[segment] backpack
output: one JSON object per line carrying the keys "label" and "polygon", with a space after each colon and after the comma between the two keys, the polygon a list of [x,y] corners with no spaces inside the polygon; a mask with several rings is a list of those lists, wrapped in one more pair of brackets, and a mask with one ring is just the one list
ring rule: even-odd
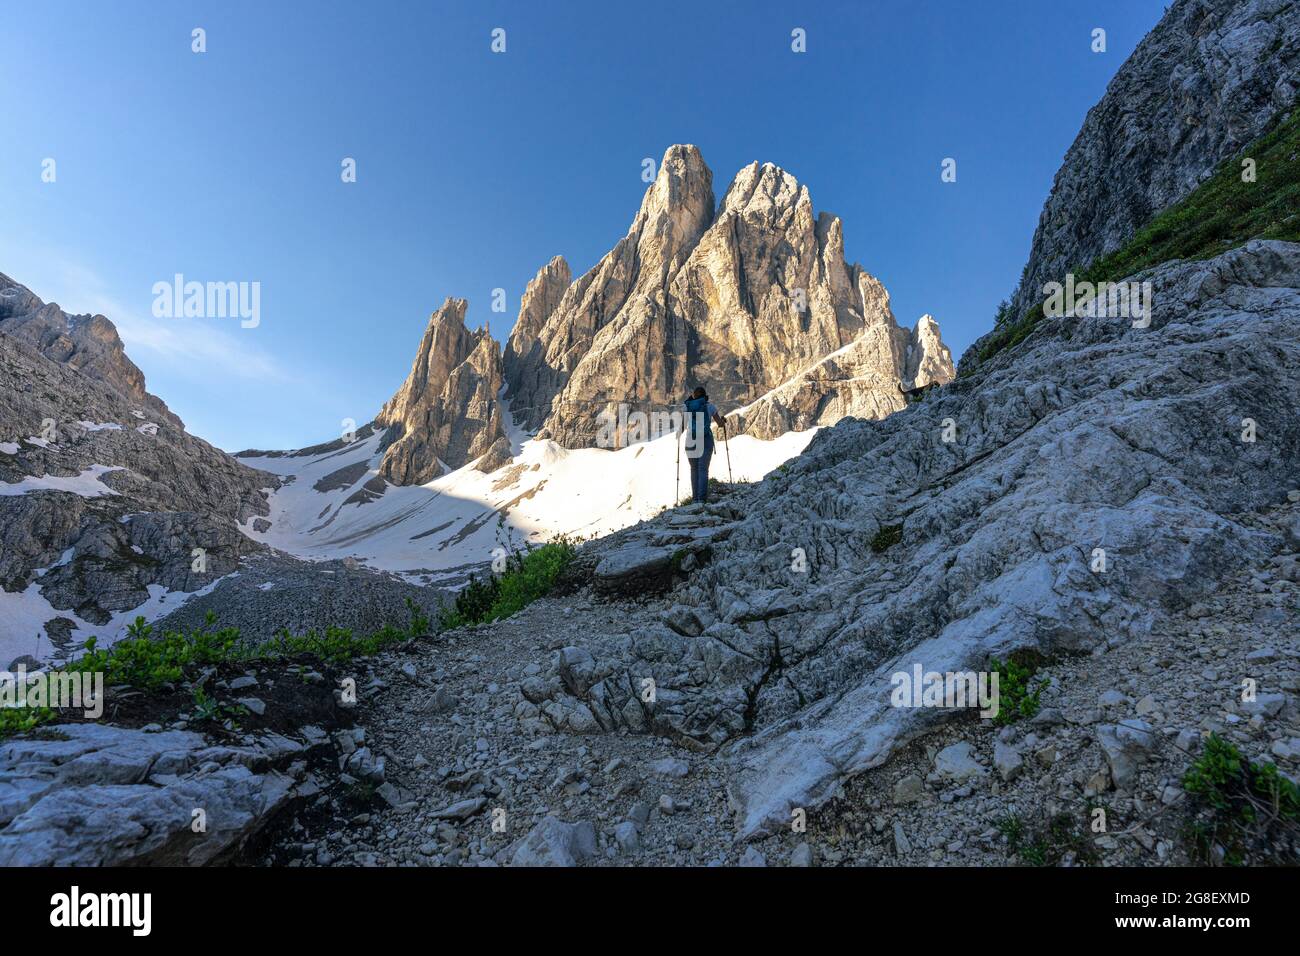
{"label": "backpack", "polygon": [[689,434],[691,439],[695,441],[697,434],[697,421],[707,417],[707,410],[709,402],[708,397],[688,399],[685,403],[688,419]]}

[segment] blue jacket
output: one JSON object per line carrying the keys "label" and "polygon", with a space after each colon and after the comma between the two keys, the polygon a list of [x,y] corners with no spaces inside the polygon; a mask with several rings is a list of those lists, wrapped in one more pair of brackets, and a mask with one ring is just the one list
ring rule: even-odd
{"label": "blue jacket", "polygon": [[689,435],[692,441],[697,441],[697,428],[702,422],[705,430],[704,443],[706,450],[711,448],[715,442],[708,418],[712,409],[708,397],[687,399],[685,405],[688,421]]}

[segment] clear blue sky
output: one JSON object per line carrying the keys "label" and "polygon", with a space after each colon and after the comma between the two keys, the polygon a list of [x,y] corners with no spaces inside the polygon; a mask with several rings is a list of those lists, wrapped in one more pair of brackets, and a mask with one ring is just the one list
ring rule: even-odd
{"label": "clear blue sky", "polygon": [[[450,294],[470,299],[468,322],[507,336],[527,280],[555,253],[581,275],[624,234],[644,192],[640,164],[675,142],[696,143],[712,169],[719,199],[736,170],[753,160],[776,162],[808,185],[815,207],[842,217],[848,255],[885,282],[901,322],[932,312],[956,355],[989,326],[996,304],[1016,284],[1050,182],[1088,109],[1165,6],[1153,0],[1024,0],[579,3],[11,2],[4,3],[0,48],[0,270],[70,311],[102,311],[116,322],[149,384],[197,433],[223,448],[294,447],[336,436],[343,417],[365,422],[403,381],[430,312]],[[179,272],[191,280],[261,282],[261,325],[242,330],[233,319],[154,319],[152,285]],[[507,289],[509,312],[490,312],[491,289]],[[358,183],[340,182],[342,158],[357,159]],[[1107,29],[1107,53],[1090,52],[1092,28]],[[791,29],[806,29],[808,53],[791,53]],[[944,157],[958,160],[956,184],[939,180]],[[207,53],[190,52],[194,27],[207,30]],[[494,27],[506,29],[507,53],[488,49]],[[57,182],[40,181],[45,158],[56,160]]]}

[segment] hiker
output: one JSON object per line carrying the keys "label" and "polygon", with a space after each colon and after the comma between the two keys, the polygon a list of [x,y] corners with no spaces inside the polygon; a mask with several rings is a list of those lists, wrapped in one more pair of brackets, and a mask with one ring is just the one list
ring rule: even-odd
{"label": "hiker", "polygon": [[686,444],[691,476],[692,499],[696,502],[705,502],[708,498],[708,475],[710,462],[714,449],[714,438],[709,420],[725,429],[725,424],[715,405],[710,402],[706,390],[701,386],[696,387],[691,397],[684,402],[687,419],[687,437]]}

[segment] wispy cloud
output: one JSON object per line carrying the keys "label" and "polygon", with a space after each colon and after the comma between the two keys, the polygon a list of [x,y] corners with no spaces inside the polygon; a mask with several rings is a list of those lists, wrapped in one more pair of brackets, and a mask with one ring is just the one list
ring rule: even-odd
{"label": "wispy cloud", "polygon": [[219,327],[220,319],[181,319],[161,318],[127,305],[111,294],[102,278],[93,271],[68,260],[58,260],[54,270],[55,284],[49,295],[38,288],[31,290],[48,302],[56,300],[65,311],[98,313],[107,317],[116,326],[129,355],[138,361],[144,352],[165,363],[196,363],[209,372],[268,383],[295,384],[299,379],[256,344],[250,330],[240,330],[236,321],[233,332]]}
{"label": "wispy cloud", "polygon": [[66,312],[102,314],[115,324],[131,359],[144,366],[160,364],[196,365],[211,373],[270,384],[300,384],[300,377],[286,368],[257,344],[254,331],[240,329],[236,320],[232,331],[220,326],[221,320],[193,318],[179,319],[154,317],[150,311],[128,305],[114,295],[103,278],[92,270],[64,256],[42,256],[37,275],[30,276],[10,271],[11,278],[26,285],[46,302],[57,302]]}

